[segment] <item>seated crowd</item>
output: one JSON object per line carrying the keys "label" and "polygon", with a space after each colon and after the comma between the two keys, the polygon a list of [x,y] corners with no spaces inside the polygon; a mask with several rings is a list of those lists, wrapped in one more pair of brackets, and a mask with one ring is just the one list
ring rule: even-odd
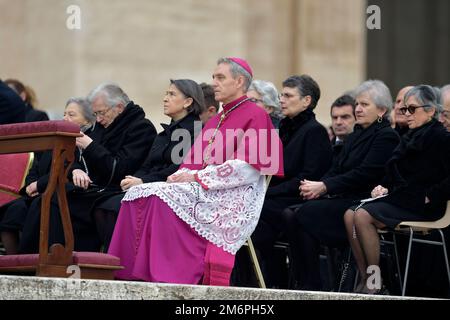
{"label": "seated crowd", "polygon": [[[316,120],[315,111],[321,96],[319,84],[309,75],[292,75],[282,82],[280,94],[272,82],[253,79],[253,71],[245,60],[238,58],[220,58],[214,70],[212,85],[187,79],[170,80],[163,96],[163,113],[170,118],[170,123],[161,125],[163,130],[158,133],[142,108],[131,100],[121,87],[113,83],[101,83],[85,97],[68,99],[64,111],[64,120],[79,124],[82,135],[76,139],[75,161],[69,171],[66,191],[77,251],[104,251],[119,257],[124,268],[115,275],[119,279],[192,284],[229,285],[234,266],[243,262],[235,255],[250,237],[255,245],[268,287],[313,290],[336,289],[334,284],[326,286],[321,257],[324,249],[352,252],[359,275],[358,284],[351,290],[361,293],[380,293],[382,288],[367,287],[368,266],[385,266],[381,259],[378,229],[393,229],[402,221],[435,221],[443,216],[450,197],[450,85],[439,88],[423,85],[407,86],[401,89],[393,102],[389,88],[381,80],[368,80],[337,98],[330,107],[331,133]],[[37,155],[26,178],[21,197],[0,207],[0,235],[6,254],[38,253],[41,197],[46,188],[52,157],[50,151]],[[33,90],[16,80],[10,79],[0,83],[0,124],[49,120],[46,114],[33,108]],[[64,242],[58,202],[55,197],[50,204],[49,244]],[[289,267],[289,282],[282,282],[288,276],[275,257],[276,242],[288,243],[290,255],[281,258]],[[433,265],[436,258],[426,249],[419,254]],[[429,275],[441,284],[447,282],[445,272]],[[268,187],[264,178],[267,174],[273,176]],[[376,199],[370,202],[360,202],[371,197]]]}

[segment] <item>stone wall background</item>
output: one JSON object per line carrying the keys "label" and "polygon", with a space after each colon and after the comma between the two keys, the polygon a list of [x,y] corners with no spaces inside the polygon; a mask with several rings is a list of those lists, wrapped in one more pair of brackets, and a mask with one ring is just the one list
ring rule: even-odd
{"label": "stone wall background", "polygon": [[[144,107],[148,116],[156,125],[170,120],[162,114],[162,96],[171,78],[191,78],[199,82],[209,82],[217,59],[222,56],[242,56],[249,60],[255,72],[255,78],[273,81],[280,90],[282,81],[289,75],[307,73],[317,80],[323,93],[317,109],[318,119],[324,124],[329,124],[329,107],[332,101],[343,92],[356,86],[365,78],[366,53],[365,0],[140,0],[0,0],[0,78],[16,77],[36,90],[39,102],[38,107],[49,112],[52,118],[60,118],[66,100],[72,96],[86,95],[93,87],[104,81],[114,81],[120,84],[134,101]],[[73,4],[80,6],[82,23],[81,30],[66,29],[66,8]]]}
{"label": "stone wall background", "polygon": [[393,95],[404,86],[409,85],[428,84],[440,87],[450,82],[450,0],[396,0],[392,1],[380,0],[368,0],[369,4],[379,5],[382,13],[382,29],[375,32],[369,32],[367,39],[368,46],[367,53],[367,77],[382,78],[391,89]]}

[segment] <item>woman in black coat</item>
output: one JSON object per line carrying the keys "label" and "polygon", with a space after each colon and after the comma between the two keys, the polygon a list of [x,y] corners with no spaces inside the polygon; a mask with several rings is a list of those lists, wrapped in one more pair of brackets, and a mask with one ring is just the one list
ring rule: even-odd
{"label": "woman in black coat", "polygon": [[18,94],[25,104],[25,118],[24,122],[28,122],[45,121],[50,120],[46,112],[35,109],[33,105],[36,103],[35,93],[30,87],[26,86],[18,80],[14,79],[7,79],[3,82],[6,84]]}
{"label": "woman in black coat", "polygon": [[369,289],[366,284],[367,276],[367,267],[374,265],[379,266],[379,259],[380,245],[377,230],[387,227],[394,228],[402,221],[431,221],[439,219],[445,212],[447,202],[450,198],[450,134],[437,120],[439,107],[438,103],[439,99],[432,88],[426,85],[421,85],[415,87],[406,93],[404,100],[404,106],[400,110],[406,117],[410,131],[402,137],[401,143],[395,150],[387,165],[386,176],[381,185],[374,188],[371,193],[372,198],[381,197],[377,200],[364,203],[347,211],[344,217],[347,235],[361,275],[361,281],[356,290],[365,293],[376,293],[381,288]]}
{"label": "woman in black coat", "polygon": [[295,286],[302,289],[321,290],[319,263],[320,243],[333,247],[339,247],[347,244],[345,229],[343,222],[343,216],[347,208],[353,204],[355,200],[365,198],[370,194],[370,190],[380,182],[383,175],[385,165],[399,141],[399,137],[391,127],[387,117],[392,106],[392,100],[389,90],[383,82],[377,80],[365,82],[355,89],[356,102],[355,114],[357,121],[353,133],[347,137],[343,148],[333,166],[320,181],[302,180],[300,187],[300,194],[304,200],[310,200],[303,204],[286,209],[283,213],[292,254],[292,264]]}
{"label": "woman in black coat", "polygon": [[[45,191],[47,186],[52,159],[52,151],[47,152],[43,152],[39,158],[34,157],[33,164],[25,180],[25,186],[20,191],[22,197],[0,207],[0,234],[7,254],[14,254],[18,252],[19,238],[19,234],[23,227],[27,214],[29,208],[33,200]],[[67,101],[64,113],[64,120],[79,124],[81,132],[88,135],[93,134],[95,127],[95,117],[93,117],[89,102],[83,98],[71,98]],[[71,190],[75,187],[69,183],[66,186],[66,190]],[[76,149],[75,162],[79,159],[79,153]],[[83,166],[80,163],[76,165]]]}
{"label": "woman in black coat", "polygon": [[25,121],[25,112],[26,108],[24,103],[20,97],[14,92],[14,90],[7,86],[4,82],[0,80],[0,125],[5,124],[20,123]]}
{"label": "woman in black coat", "polygon": [[252,236],[252,240],[259,252],[267,285],[270,287],[279,285],[278,281],[274,279],[279,272],[272,263],[273,249],[274,242],[278,239],[283,228],[281,213],[287,207],[299,202],[298,188],[302,179],[317,180],[329,169],[332,159],[332,150],[326,129],[315,118],[314,110],[320,97],[320,89],[317,83],[310,77],[306,75],[290,77],[283,82],[283,88],[281,96],[281,108],[285,118],[281,120],[279,134],[283,144],[284,172],[284,178],[273,177],[267,191],[264,204],[258,224]]}
{"label": "woman in black coat", "polygon": [[[74,165],[72,172],[72,181],[76,188],[67,194],[68,203],[73,229],[75,250],[82,251],[97,251],[100,247],[100,243],[91,214],[97,203],[102,197],[120,193],[120,182],[125,176],[134,172],[142,165],[156,135],[156,131],[152,123],[146,117],[143,109],[131,101],[121,88],[114,84],[102,84],[92,91],[88,98],[91,104],[92,110],[97,119],[97,126],[102,126],[104,130],[94,133],[91,137],[87,135],[77,138],[77,146],[81,151],[82,156],[81,161],[86,170],[82,170]],[[37,252],[38,248],[40,202],[35,201],[29,211],[25,224],[19,250],[24,253]],[[64,243],[58,203],[54,198],[50,210],[52,219],[49,232],[49,243]]]}
{"label": "woman in black coat", "polygon": [[[178,80],[172,80],[163,100],[164,106],[164,114],[168,116],[172,119],[170,124],[161,124],[164,130],[160,133],[156,137],[145,162],[141,168],[135,172],[133,176],[129,175],[124,178],[121,182],[121,187],[124,192],[135,185],[160,181],[166,181],[167,177],[176,172],[183,158],[190,148],[194,141],[196,134],[200,132],[202,127],[199,116],[205,108],[205,104],[202,89],[195,81],[187,79],[182,79]],[[122,193],[105,200],[97,206],[94,214],[99,236],[103,244],[104,250],[106,253],[110,242],[121,203],[124,193]],[[196,128],[199,132],[194,132]]]}

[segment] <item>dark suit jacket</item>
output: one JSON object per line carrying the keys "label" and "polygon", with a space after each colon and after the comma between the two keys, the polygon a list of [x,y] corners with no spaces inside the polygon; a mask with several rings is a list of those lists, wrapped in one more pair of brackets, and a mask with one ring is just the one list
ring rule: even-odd
{"label": "dark suit jacket", "polygon": [[355,199],[368,197],[372,189],[381,182],[384,175],[385,165],[392,155],[392,151],[396,148],[399,142],[399,136],[390,126],[388,120],[384,120],[380,123],[377,121],[364,130],[360,125],[356,125],[353,133],[348,136],[344,143],[343,149],[339,154],[337,160],[329,172],[321,179],[326,185],[328,195],[355,198]]}
{"label": "dark suit jacket", "polygon": [[316,121],[314,112],[307,110],[292,119],[286,118],[281,121],[280,126],[280,137],[283,143],[284,171],[284,178],[273,177],[266,195],[272,197],[294,197],[299,200],[299,189],[300,181],[304,179],[313,180],[318,180],[328,170],[331,165],[332,157],[332,150],[327,131],[321,124]]}
{"label": "dark suit jacket", "polygon": [[0,124],[20,123],[25,121],[25,105],[21,98],[10,88],[0,80]]}

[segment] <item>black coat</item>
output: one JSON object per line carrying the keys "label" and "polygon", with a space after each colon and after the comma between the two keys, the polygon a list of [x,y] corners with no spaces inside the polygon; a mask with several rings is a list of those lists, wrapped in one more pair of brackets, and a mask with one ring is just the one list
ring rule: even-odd
{"label": "black coat", "polygon": [[392,155],[392,151],[396,148],[399,142],[399,135],[390,127],[390,123],[384,119],[381,123],[377,121],[364,130],[360,125],[356,125],[354,131],[346,139],[343,147],[332,167],[321,180],[325,183],[328,195],[360,199],[370,196],[371,190],[380,183],[384,173],[386,163]]}
{"label": "black coat", "polygon": [[[40,157],[37,157],[36,156],[25,180],[25,187],[21,191],[22,194],[26,194],[25,191],[26,186],[35,181],[37,181],[37,189],[40,195],[44,192],[47,186],[52,162],[52,151],[47,151],[40,153]],[[67,192],[71,191],[76,188],[71,182],[72,178],[71,173],[74,169],[80,169],[86,172],[86,169],[83,162],[80,151],[77,147],[75,151],[74,161],[70,169],[70,173],[68,177],[68,181],[65,186]],[[95,125],[88,129],[84,133],[89,136],[93,137],[103,131],[105,129],[99,125]]]}
{"label": "black coat", "polygon": [[156,130],[152,123],[145,117],[145,113],[143,109],[132,102],[130,102],[125,109],[102,133],[100,137],[93,137],[93,142],[83,151],[83,155],[89,170],[89,175],[92,181],[96,184],[103,187],[107,186],[113,189],[120,189],[120,182],[125,176],[134,174],[143,163],[151,147],[156,136]]}
{"label": "black coat", "polygon": [[[48,183],[49,173],[51,168],[52,156],[52,151],[47,151],[42,153],[40,158],[38,159],[35,158],[28,174],[25,180],[25,186],[29,186],[28,185],[37,180],[37,189],[40,194],[44,192],[46,188]],[[24,191],[25,187],[20,191]]]}
{"label": "black coat", "polygon": [[327,194],[322,198],[308,201],[302,205],[292,209],[297,212],[297,218],[303,230],[321,242],[333,247],[348,244],[343,218],[345,211],[354,204],[358,204],[360,199],[370,197],[370,193],[374,187],[381,183],[383,178],[386,164],[392,155],[399,142],[399,136],[391,127],[387,119],[380,122],[376,121],[364,130],[360,125],[356,125],[353,133],[348,136],[341,151],[329,172],[321,179],[327,187]]}
{"label": "black coat", "polygon": [[25,104],[19,96],[10,88],[0,80],[0,124],[20,123],[25,121]]}
{"label": "black coat", "polygon": [[[403,136],[401,143],[395,151],[387,166],[385,180],[381,183],[390,191],[387,197],[380,199],[381,202],[386,202],[400,207],[409,211],[413,214],[424,214],[429,216],[431,220],[439,218],[445,211],[447,201],[450,200],[450,134],[437,120],[434,120],[418,129],[412,130]],[[429,197],[430,205],[425,205],[425,197]]]}
{"label": "black coat", "polygon": [[331,145],[326,129],[316,121],[314,113],[310,110],[306,110],[292,119],[285,118],[281,121],[279,134],[283,144],[284,174],[284,178],[273,177],[267,191],[259,222],[252,236],[254,243],[264,258],[270,256],[273,243],[278,237],[283,227],[283,222],[281,218],[281,213],[286,207],[302,202],[299,193],[300,181],[304,179],[313,180],[318,180],[329,169],[332,159],[332,152]]}
{"label": "black coat", "polygon": [[[90,136],[93,140],[87,148],[82,153],[83,161],[74,164],[73,168],[83,168],[77,166],[86,165],[89,176],[96,186],[90,187],[87,191],[77,187],[70,190],[66,185],[68,204],[71,217],[75,243],[75,249],[79,251],[97,251],[100,244],[91,215],[92,210],[96,203],[106,196],[120,192],[120,181],[127,175],[133,174],[143,163],[156,135],[156,131],[152,123],[145,118],[145,114],[142,108],[130,102],[122,113],[108,127],[101,130],[95,130]],[[31,205],[24,228],[20,246],[20,252],[25,253],[37,252],[39,235],[39,217],[35,214],[39,211],[40,199],[36,199]],[[63,232],[61,226],[59,208],[56,197],[52,197],[50,212],[50,222],[49,243],[64,242]]]}
{"label": "black coat", "polygon": [[287,118],[281,119],[279,135],[283,145],[284,169],[284,178],[273,177],[266,195],[270,197],[294,197],[300,200],[299,191],[300,181],[306,179],[315,181],[324,175],[331,166],[332,156],[331,144],[326,129],[316,120],[313,112],[308,109],[292,119]]}
{"label": "black coat", "polygon": [[[186,153],[182,151],[188,151],[192,145],[195,138],[194,125],[195,121],[200,121],[199,117],[193,114],[189,114],[179,121],[172,121],[170,125],[165,124],[161,124],[164,130],[158,134],[154,141],[146,160],[142,166],[134,175],[135,176],[142,179],[144,183],[147,183],[159,181],[165,181],[167,177],[177,171],[181,162],[175,164],[172,160],[172,151],[180,142],[183,143],[183,148],[177,147],[181,151],[176,155],[182,160]],[[189,134],[190,139],[186,141],[172,141],[172,136],[175,130],[184,130]]]}
{"label": "black coat", "polygon": [[[164,130],[158,134],[154,141],[151,149],[144,164],[133,176],[140,178],[146,183],[161,181],[165,181],[167,177],[178,170],[180,163],[174,163],[172,160],[172,151],[175,147],[180,150],[179,157],[182,160],[186,153],[190,148],[194,141],[195,135],[201,131],[201,125],[199,132],[194,132],[194,128],[195,121],[200,121],[199,117],[192,114],[190,114],[180,120],[173,122],[169,125],[161,124]],[[121,201],[125,193],[120,193],[102,197],[96,207],[108,211],[118,213],[120,209]],[[171,141],[175,130],[185,130],[185,133],[189,135],[189,139],[185,141],[181,140]],[[180,142],[184,147],[177,146]]]}
{"label": "black coat", "polygon": [[[0,226],[0,230],[12,230],[17,231],[22,230],[26,220],[28,210],[34,200],[40,201],[40,195],[32,198],[27,195],[26,190],[27,186],[36,181],[38,193],[42,194],[45,190],[47,186],[52,162],[52,151],[46,151],[44,152],[40,152],[40,157],[36,157],[36,153],[31,167],[26,177],[24,186],[20,191],[21,197],[1,207],[0,208],[0,215],[1,219]],[[82,164],[77,163],[81,160],[79,151],[76,148],[75,156],[74,167],[83,168]],[[72,191],[77,188],[69,181],[65,186],[66,191]],[[35,229],[39,228],[40,219],[35,219],[33,223]],[[95,128],[91,128],[86,132],[87,136],[92,134]],[[34,209],[39,212],[41,207],[37,206]],[[101,129],[101,126],[96,126],[97,130]]]}
{"label": "black coat", "polygon": [[31,105],[27,104],[24,106],[26,107],[25,112],[25,122],[47,121],[49,120],[49,118],[46,112],[34,109]]}

